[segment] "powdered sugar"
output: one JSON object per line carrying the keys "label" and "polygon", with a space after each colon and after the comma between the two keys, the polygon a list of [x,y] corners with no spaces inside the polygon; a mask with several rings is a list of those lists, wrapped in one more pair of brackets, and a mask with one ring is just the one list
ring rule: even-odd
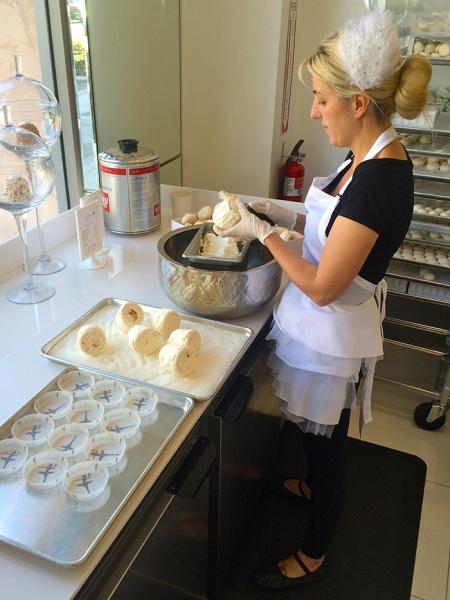
{"label": "powdered sugar", "polygon": [[[108,305],[99,310],[83,323],[99,325],[105,331],[107,338],[107,345],[104,352],[99,356],[87,356],[79,351],[77,341],[78,328],[71,331],[52,347],[48,354],[78,366],[85,366],[177,391],[201,400],[209,398],[216,392],[220,383],[244,348],[248,340],[248,336],[245,331],[230,330],[222,324],[206,320],[190,319],[188,315],[182,315],[181,327],[197,330],[201,337],[201,349],[194,372],[186,377],[179,377],[163,370],[159,365],[158,352],[148,357],[143,357],[131,349],[126,334],[116,325],[115,318],[118,309],[117,305]],[[151,308],[143,306],[145,315],[144,324],[150,326]]]}

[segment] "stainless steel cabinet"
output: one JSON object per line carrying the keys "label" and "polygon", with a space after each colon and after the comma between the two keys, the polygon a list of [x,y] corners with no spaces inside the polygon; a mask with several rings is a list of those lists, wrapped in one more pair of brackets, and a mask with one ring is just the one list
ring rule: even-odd
{"label": "stainless steel cabinet", "polygon": [[271,377],[266,365],[268,346],[265,339],[267,324],[248,351],[235,372],[212,403],[195,429],[185,441],[163,475],[148,495],[78,595],[77,600],[111,598],[115,600],[157,598],[161,600],[179,600],[191,598],[218,599],[236,552],[246,533],[266,482],[272,471],[272,463],[275,457],[280,423],[276,400],[271,389]]}

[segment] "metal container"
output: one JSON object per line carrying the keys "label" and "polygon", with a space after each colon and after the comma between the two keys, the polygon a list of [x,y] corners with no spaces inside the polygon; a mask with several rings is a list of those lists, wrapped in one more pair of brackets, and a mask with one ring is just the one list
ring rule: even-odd
{"label": "metal container", "polygon": [[238,256],[233,258],[227,257],[209,256],[201,254],[201,249],[203,245],[203,240],[206,235],[213,232],[213,223],[206,223],[201,225],[197,232],[181,256],[188,259],[190,263],[196,263],[200,265],[210,264],[219,266],[223,268],[230,268],[241,264],[244,259],[249,247],[250,242],[237,241],[237,245],[239,252]]}
{"label": "metal container", "polygon": [[159,157],[152,149],[138,148],[139,141],[135,139],[123,139],[118,141],[119,147],[113,148],[99,154],[99,166],[105,226],[114,233],[129,234],[138,234],[151,231],[159,227],[161,222],[160,207],[160,166]]}
{"label": "metal container", "polygon": [[240,265],[229,270],[214,265],[198,267],[190,264],[182,255],[199,227],[193,226],[172,231],[162,236],[158,242],[160,285],[169,298],[183,310],[202,316],[229,318],[238,317],[252,313],[271,300],[279,289],[282,272],[280,267],[266,247],[255,240],[251,243],[244,260]]}
{"label": "metal container", "polygon": [[[115,325],[115,319],[119,307],[128,301],[115,298],[105,298],[58,334],[41,348],[41,354],[56,362],[87,370],[107,378],[111,376],[126,383],[151,385],[155,389],[177,393],[187,394],[196,400],[203,401],[212,398],[232,373],[252,341],[252,330],[244,326],[203,319],[192,315],[181,315],[181,327],[198,331],[201,337],[203,345],[208,348],[207,356],[200,353],[195,373],[191,373],[189,377],[183,377],[165,372],[160,366],[157,353],[146,357],[145,361],[130,348],[127,337]],[[109,343],[117,355],[125,359],[125,364],[110,359],[106,355],[94,357],[80,354],[77,348],[77,335],[80,327],[95,323],[105,331]],[[152,314],[156,307],[140,304],[144,314],[144,322],[150,322]]]}

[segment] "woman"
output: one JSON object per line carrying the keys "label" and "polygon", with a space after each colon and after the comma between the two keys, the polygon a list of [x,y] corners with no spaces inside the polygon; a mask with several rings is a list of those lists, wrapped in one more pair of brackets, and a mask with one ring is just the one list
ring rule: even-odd
{"label": "woman", "polygon": [[276,341],[270,363],[274,374],[274,386],[286,418],[297,424],[310,469],[305,480],[287,480],[279,486],[283,494],[297,496],[312,505],[307,533],[296,554],[282,560],[271,572],[255,574],[256,584],[265,589],[283,589],[315,581],[323,576],[326,565],[326,550],[336,526],[343,502],[345,489],[345,445],[348,429],[350,409],[355,405],[355,385],[362,370],[365,376],[361,391],[360,425],[371,421],[370,399],[375,363],[383,355],[381,322],[383,318],[386,287],[383,277],[390,261],[408,230],[413,208],[413,187],[412,164],[389,121],[393,113],[412,119],[419,115],[425,106],[431,69],[427,60],[419,56],[409,57],[402,62],[397,31],[386,12],[372,12],[349,22],[343,30],[323,41],[317,53],[304,62],[312,76],[313,102],[310,117],[320,121],[333,146],[351,148],[348,159],[331,175],[314,179],[305,201],[306,217],[284,209],[268,201],[251,203],[252,208],[267,215],[274,222],[304,234],[303,257],[297,256],[268,223],[249,213],[242,202],[238,200],[241,219],[233,228],[215,233],[249,239],[258,239],[267,246],[290,280],[274,313],[274,323],[268,338]]}

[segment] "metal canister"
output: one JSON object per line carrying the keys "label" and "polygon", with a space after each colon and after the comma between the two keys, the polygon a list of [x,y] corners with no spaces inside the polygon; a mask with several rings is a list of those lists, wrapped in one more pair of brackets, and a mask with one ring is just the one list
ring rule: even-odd
{"label": "metal canister", "polygon": [[123,139],[118,141],[119,146],[108,150],[99,154],[99,167],[105,226],[112,232],[124,234],[138,234],[148,232],[159,227],[161,222],[160,207],[160,163],[159,156],[151,149],[138,147],[139,142],[135,139]]}

